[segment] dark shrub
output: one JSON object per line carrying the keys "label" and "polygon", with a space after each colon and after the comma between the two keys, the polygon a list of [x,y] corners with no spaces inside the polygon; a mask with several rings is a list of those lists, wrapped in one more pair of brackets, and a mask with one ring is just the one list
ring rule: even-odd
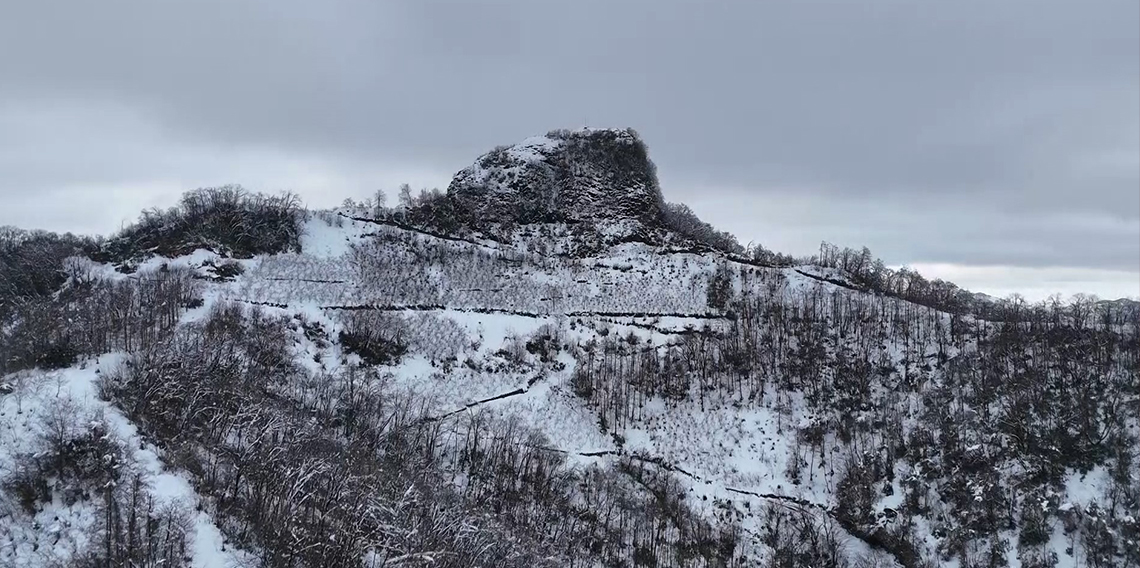
{"label": "dark shrub", "polygon": [[10,227],[0,227],[0,318],[5,312],[5,307],[16,298],[48,295],[58,290],[67,278],[63,265],[66,258],[90,253],[97,249],[98,244],[94,239],[67,234],[61,235],[44,231],[26,231]]}
{"label": "dark shrub", "polygon": [[58,369],[70,367],[76,363],[79,355],[78,351],[74,348],[69,338],[65,337],[52,342],[44,351],[39,354],[36,362],[38,367],[45,369]]}
{"label": "dark shrub", "polygon": [[123,263],[156,254],[171,257],[185,255],[199,248],[205,248],[228,256],[247,258],[257,254],[270,254],[299,249],[301,207],[297,196],[288,193],[273,196],[247,192],[238,185],[194,190],[184,194],[179,204],[171,209],[146,211],[136,223],[108,240],[92,257],[98,261]]}
{"label": "dark shrub", "polygon": [[364,363],[370,365],[383,365],[395,362],[406,352],[407,347],[400,343],[367,334],[353,333],[342,331],[338,337],[346,353],[359,355]]}
{"label": "dark shrub", "polygon": [[235,261],[229,260],[213,266],[211,271],[217,281],[230,281],[237,276],[241,275],[244,271],[243,265]]}
{"label": "dark shrub", "polygon": [[22,509],[29,515],[35,514],[39,503],[51,501],[51,490],[47,481],[47,477],[43,471],[31,464],[24,463],[16,466],[15,470],[3,483],[4,490],[14,496]]}
{"label": "dark shrub", "polygon": [[337,336],[345,352],[358,355],[367,365],[382,365],[394,363],[406,352],[407,346],[404,340],[404,326],[403,321],[378,311],[363,310],[347,312],[343,329]]}

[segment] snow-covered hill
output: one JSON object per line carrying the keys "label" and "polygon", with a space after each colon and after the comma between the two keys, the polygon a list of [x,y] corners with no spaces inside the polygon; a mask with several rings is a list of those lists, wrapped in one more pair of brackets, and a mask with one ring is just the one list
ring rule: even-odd
{"label": "snow-covered hill", "polygon": [[[646,226],[659,233],[656,186],[641,142],[620,130],[551,135],[490,153],[456,177],[448,196],[493,223],[448,233],[437,225],[416,226],[413,211],[391,212],[371,220],[357,211],[296,212],[299,241],[274,253],[233,255],[241,240],[161,237],[146,253],[82,254],[63,263],[65,280],[53,295],[2,305],[0,325],[11,371],[0,379],[0,565],[102,565],[287,566],[1128,566],[1138,562],[1140,478],[1136,471],[1140,405],[1135,312],[1090,318],[1085,305],[1057,306],[999,322],[935,309],[872,291],[843,271],[818,265],[767,267],[706,247],[674,248],[679,239],[625,239]],[[635,228],[583,250],[584,224]]]}

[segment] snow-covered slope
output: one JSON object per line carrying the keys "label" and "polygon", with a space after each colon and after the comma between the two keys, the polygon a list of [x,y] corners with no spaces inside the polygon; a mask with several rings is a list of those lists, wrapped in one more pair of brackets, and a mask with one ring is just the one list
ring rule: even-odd
{"label": "snow-covered slope", "polygon": [[[407,325],[413,350],[389,371],[397,384],[431,399],[437,416],[484,411],[516,418],[545,434],[553,446],[579,464],[615,459],[618,455],[637,455],[666,464],[689,490],[694,507],[710,517],[729,509],[761,549],[765,503],[789,503],[826,516],[837,514],[837,487],[845,470],[833,455],[844,451],[845,443],[826,436],[814,457],[802,433],[829,417],[817,416],[799,393],[773,389],[741,406],[739,397],[719,391],[675,401],[649,396],[638,405],[635,418],[621,424],[599,425],[598,409],[574,393],[575,349],[608,337],[628,338],[645,349],[662,349],[697,336],[696,331],[727,332],[730,323],[707,303],[709,283],[719,267],[731,266],[738,294],[748,287],[776,286],[788,306],[821,294],[836,301],[860,301],[860,294],[828,282],[823,268],[769,269],[738,265],[712,255],[666,254],[650,246],[634,243],[615,248],[604,255],[580,260],[517,257],[512,251],[442,240],[411,231],[346,219],[335,230],[325,220],[309,220],[302,252],[250,260],[248,271],[233,283],[219,284],[217,298],[257,304],[319,320],[335,331],[345,309],[366,307],[383,310]],[[521,366],[496,366],[511,349],[540,333],[555,334],[564,345],[557,358],[559,370],[533,363],[524,352]],[[903,489],[896,487],[871,506],[881,515],[898,510]],[[905,347],[888,337],[883,362],[892,367],[905,366]],[[1090,502],[1087,490],[1070,482],[1057,498],[1062,503]],[[938,541],[918,518],[916,532],[934,556]],[[958,352],[960,347],[939,347],[933,342],[917,351],[925,357]],[[859,538],[849,538],[847,548],[856,555],[873,553]],[[922,309],[936,326],[949,326],[950,317]],[[901,465],[895,476],[918,475],[915,469]],[[1054,550],[1062,560],[1076,556],[1065,548]],[[921,428],[918,420],[909,420],[907,428]],[[336,357],[322,356],[331,365],[338,365]]]}
{"label": "snow-covered slope", "polygon": [[[0,377],[0,566],[97,565],[108,557],[166,566],[796,566],[1126,566],[1140,558],[1138,329],[1133,307],[1099,318],[1079,303],[1024,320],[986,321],[968,313],[949,313],[870,290],[843,270],[818,266],[767,267],[701,247],[670,248],[651,164],[640,141],[629,131],[559,132],[493,151],[457,175],[446,198],[370,219],[350,211],[305,212],[279,235],[301,234],[277,253],[225,257],[241,240],[200,235],[164,248],[189,253],[172,259],[128,250],[118,265],[73,257],[62,266],[67,280],[53,296],[0,323],[0,337],[40,366]],[[265,215],[232,215],[233,195],[224,193],[225,214],[256,226]],[[229,242],[215,251],[190,245]],[[271,217],[290,218],[285,202]]]}
{"label": "snow-covered slope", "polygon": [[[773,511],[790,508],[838,531],[842,554],[886,564],[918,565],[907,553],[953,566],[1003,538],[1004,557],[1017,566],[1019,533],[1006,530],[997,541],[976,541],[966,553],[944,549],[947,508],[942,479],[917,492],[909,483],[929,478],[928,461],[890,461],[887,481],[875,476],[868,514],[879,528],[847,519],[842,487],[857,452],[919,437],[930,402],[928,392],[960,354],[979,349],[972,341],[951,338],[952,316],[852,290],[840,276],[816,267],[767,268],[738,264],[716,254],[674,253],[643,243],[625,243],[596,256],[578,259],[522,253],[510,245],[449,240],[379,222],[358,221],[334,212],[307,216],[300,251],[225,262],[206,250],[175,259],[153,258],[139,267],[139,275],[181,267],[205,278],[199,295],[205,302],[181,317],[186,326],[225,304],[246,305],[323,332],[297,334],[291,356],[314,376],[337,377],[363,362],[335,339],[357,314],[376,314],[375,324],[396,330],[406,353],[379,369],[388,384],[423,401],[425,416],[457,432],[490,415],[541,433],[545,450],[563,455],[570,470],[615,467],[620,460],[634,460],[669,473],[684,488],[686,505],[714,523],[732,523],[742,531],[740,550],[758,562],[783,550],[771,535]],[[195,507],[199,499],[184,473],[167,471],[160,455],[116,407],[96,396],[93,380],[119,358],[106,356],[60,372],[24,372],[4,378],[9,393],[0,400],[0,469],[13,472],[17,456],[39,452],[38,416],[57,408],[74,408],[134,451],[124,454],[156,503],[178,500],[193,527],[187,552],[193,566],[216,566],[222,557],[240,559],[242,553],[226,545],[213,519]],[[868,380],[864,401],[847,410],[821,409],[810,371],[794,381],[780,376],[802,372],[781,365],[735,385],[718,371],[705,377],[693,361],[706,357],[717,366],[729,361],[722,338],[742,335],[806,350],[807,335],[780,339],[773,330],[741,331],[741,322],[775,321],[749,315],[748,310],[784,310],[783,317],[802,318],[822,307],[830,327],[818,359],[831,361],[849,349],[862,349],[881,366],[881,378]],[[14,565],[39,566],[49,558],[76,558],[100,544],[89,540],[100,520],[93,501],[65,499],[56,488],[47,506],[21,513],[14,493],[8,493],[0,558]],[[1117,488],[1103,464],[1088,473],[1068,469],[1056,490],[1041,497],[1048,513],[1073,522],[1073,511],[1112,509]],[[1062,565],[1086,565],[1083,540],[1055,524],[1041,550]],[[909,493],[931,501],[926,513],[907,513],[910,549],[903,550],[881,537],[894,529]],[[894,435],[857,426],[883,416],[868,405],[889,404],[907,410]],[[639,379],[674,368],[686,367],[682,390],[641,390]],[[865,324],[883,317],[877,343],[841,339],[851,313]],[[1009,492],[1020,474],[1010,470],[966,489],[983,500],[990,490]],[[709,296],[718,279],[726,279],[734,302],[728,311]],[[86,273],[109,279],[130,279],[105,265],[86,262]],[[966,454],[1001,450],[988,437],[964,445]],[[932,387],[890,387],[900,375],[913,375]],[[216,267],[227,262],[240,264],[240,274],[219,279]],[[905,320],[924,329],[919,335],[896,328]],[[813,372],[828,376],[847,371],[823,365]]]}
{"label": "snow-covered slope", "polygon": [[[0,565],[33,567],[78,565],[106,547],[107,501],[94,496],[122,488],[140,487],[142,494],[130,497],[149,511],[162,511],[152,519],[151,535],[185,542],[176,548],[193,568],[219,568],[244,565],[250,557],[239,549],[229,545],[208,513],[202,510],[199,497],[184,473],[167,469],[158,450],[121,411],[98,395],[96,385],[99,374],[108,372],[122,363],[122,354],[110,354],[73,367],[51,372],[23,371],[4,378],[6,396],[0,397],[0,472],[9,481],[8,492],[0,492]],[[13,486],[13,479],[21,479],[37,458],[54,452],[53,444],[79,439],[89,435],[105,443],[101,452],[85,457],[72,441],[67,467],[78,467],[78,460],[90,458],[112,466],[113,476],[102,486],[87,486],[54,472],[46,488],[48,501],[28,511],[27,494]]]}

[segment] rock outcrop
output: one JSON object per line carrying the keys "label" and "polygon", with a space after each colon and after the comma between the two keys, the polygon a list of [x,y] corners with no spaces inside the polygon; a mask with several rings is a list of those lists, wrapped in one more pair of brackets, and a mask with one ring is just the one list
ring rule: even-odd
{"label": "rock outcrop", "polygon": [[497,148],[478,158],[474,164],[457,173],[443,198],[421,206],[412,214],[415,220],[444,230],[476,233],[495,238],[509,238],[520,226],[542,224],[585,225],[608,241],[652,232],[660,227],[664,205],[653,165],[645,145],[633,130],[584,129],[573,131],[560,130],[525,140],[519,144]]}

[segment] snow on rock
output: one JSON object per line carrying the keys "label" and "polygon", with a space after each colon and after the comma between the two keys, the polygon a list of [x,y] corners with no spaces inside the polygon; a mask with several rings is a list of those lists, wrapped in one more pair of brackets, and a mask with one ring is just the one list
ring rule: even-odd
{"label": "snow on rock", "polygon": [[499,148],[481,156],[473,165],[457,173],[447,191],[461,224],[470,229],[494,231],[496,224],[518,224],[590,221],[602,226],[612,222],[627,222],[620,231],[611,226],[605,236],[625,236],[641,227],[654,227],[659,223],[662,203],[654,169],[644,144],[632,130],[585,129],[574,131],[554,131],[545,136],[530,138],[516,145]]}

